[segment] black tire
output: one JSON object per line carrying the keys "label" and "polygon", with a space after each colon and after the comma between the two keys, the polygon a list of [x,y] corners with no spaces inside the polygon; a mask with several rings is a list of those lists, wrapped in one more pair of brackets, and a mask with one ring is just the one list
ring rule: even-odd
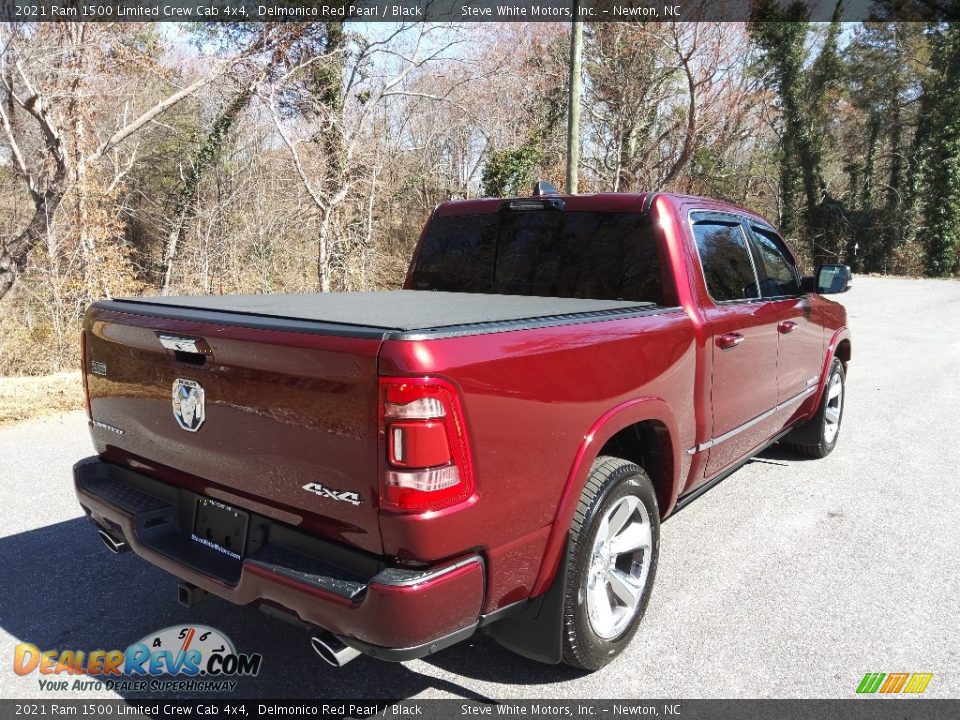
{"label": "black tire", "polygon": [[[845,390],[845,372],[841,361],[835,357],[831,363],[823,396],[816,415],[806,423],[787,435],[782,444],[797,454],[816,459],[823,458],[830,454],[836,446],[842,425],[843,413],[846,395]],[[839,377],[839,384],[841,392],[839,399],[839,417],[836,424],[836,431],[830,439],[828,431],[827,412],[830,401],[830,389],[835,377]]]}
{"label": "black tire", "polygon": [[[660,517],[654,487],[644,470],[637,465],[618,458],[602,456],[595,461],[579,502],[572,524],[567,554],[567,581],[564,596],[563,637],[563,659],[566,664],[588,671],[598,670],[613,660],[627,645],[634,635],[647,607],[655,579],[658,556]],[[638,603],[628,625],[617,636],[607,639],[596,633],[588,616],[586,596],[595,541],[604,515],[628,494],[639,498],[650,526],[650,564]]]}

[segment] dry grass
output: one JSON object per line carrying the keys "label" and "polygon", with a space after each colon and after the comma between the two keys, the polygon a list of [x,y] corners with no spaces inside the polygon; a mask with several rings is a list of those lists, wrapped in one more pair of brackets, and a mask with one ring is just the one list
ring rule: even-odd
{"label": "dry grass", "polygon": [[84,408],[82,381],[79,372],[62,372],[51,375],[35,377],[0,377],[0,426],[6,425],[43,415],[76,410]]}

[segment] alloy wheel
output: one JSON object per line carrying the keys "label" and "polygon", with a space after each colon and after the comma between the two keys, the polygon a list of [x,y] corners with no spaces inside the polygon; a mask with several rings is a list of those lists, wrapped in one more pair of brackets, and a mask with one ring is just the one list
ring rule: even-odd
{"label": "alloy wheel", "polygon": [[833,443],[839,431],[843,402],[843,383],[839,372],[832,375],[827,392],[827,398],[825,412],[824,435],[824,440],[828,445]]}
{"label": "alloy wheel", "polygon": [[652,559],[652,532],[648,511],[637,496],[629,495],[621,498],[607,510],[600,522],[589,560],[586,594],[587,613],[591,627],[598,636],[605,639],[616,638],[628,628],[641,601]]}

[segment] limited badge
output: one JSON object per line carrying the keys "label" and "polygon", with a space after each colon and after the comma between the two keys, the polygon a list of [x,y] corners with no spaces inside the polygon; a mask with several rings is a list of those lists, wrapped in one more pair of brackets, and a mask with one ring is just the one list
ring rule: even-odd
{"label": "limited badge", "polygon": [[174,417],[182,429],[195,433],[201,426],[205,419],[205,393],[203,387],[198,383],[191,380],[178,378],[173,382],[172,397],[172,405]]}

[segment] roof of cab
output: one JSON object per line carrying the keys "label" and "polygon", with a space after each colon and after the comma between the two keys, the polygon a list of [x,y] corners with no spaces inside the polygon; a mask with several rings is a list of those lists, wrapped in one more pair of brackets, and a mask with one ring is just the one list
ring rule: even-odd
{"label": "roof of cab", "polygon": [[493,198],[489,197],[443,202],[436,208],[435,215],[440,217],[494,213],[498,211],[507,203],[517,200],[543,200],[555,198],[563,201],[565,211],[621,212],[647,212],[655,197],[662,197],[669,200],[675,205],[703,205],[705,209],[722,210],[739,213],[769,224],[763,217],[752,211],[726,201],[705,197],[663,192],[617,193],[611,191],[598,193],[570,195],[564,194],[502,198]]}
{"label": "roof of cab", "polygon": [[590,194],[566,195],[562,194],[505,198],[483,198],[448,201],[437,206],[436,214],[441,217],[457,215],[485,214],[499,211],[504,204],[516,200],[536,200],[559,199],[563,201],[566,211],[629,212],[642,212],[646,210],[645,201],[649,193],[596,193]]}

